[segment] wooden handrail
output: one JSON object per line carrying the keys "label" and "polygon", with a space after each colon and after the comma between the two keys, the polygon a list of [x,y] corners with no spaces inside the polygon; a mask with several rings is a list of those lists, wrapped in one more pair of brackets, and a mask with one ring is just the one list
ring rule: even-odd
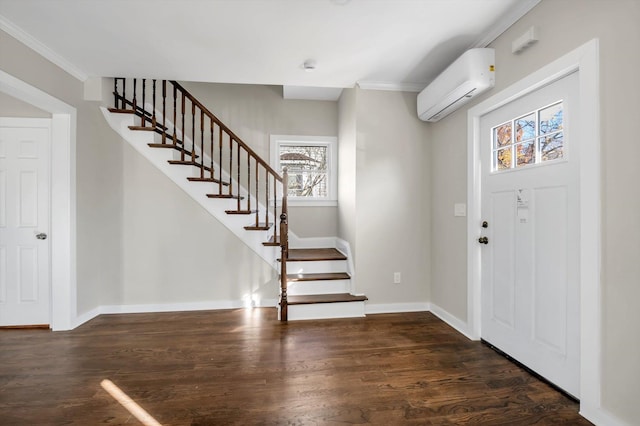
{"label": "wooden handrail", "polygon": [[[279,245],[281,250],[280,293],[281,320],[287,321],[287,282],[288,236],[288,209],[287,200],[288,174],[285,167],[282,177],[236,134],[180,84],[172,80],[161,80],[161,111],[156,111],[158,91],[156,79],[150,79],[151,106],[146,106],[148,79],[132,79],[132,93],[127,93],[126,78],[114,78],[114,103],[116,111],[132,113],[140,117],[140,125],[130,128],[153,131],[162,135],[161,144],[152,145],[177,149],[180,153],[179,160],[170,160],[171,164],[183,164],[200,168],[199,174],[188,179],[213,183],[215,193],[207,195],[212,198],[235,198],[236,209],[226,211],[230,214],[255,215],[255,225],[244,227],[251,230],[268,230],[273,228],[270,245]],[[278,181],[281,185],[282,193],[280,209],[280,225],[277,224],[278,198]],[[269,203],[273,201],[273,222],[269,219]],[[228,178],[228,182],[223,182],[223,168]],[[173,90],[166,90],[167,82],[173,86]],[[223,165],[223,158],[227,158],[229,164]],[[205,133],[210,142],[205,145]],[[252,211],[252,196],[256,202]],[[260,171],[261,167],[265,172],[262,179]],[[162,120],[157,119],[157,114],[162,114]],[[208,153],[210,162],[204,161]],[[122,90],[117,86],[122,81]],[[223,192],[224,185],[229,188]],[[217,136],[218,144],[213,141]],[[205,152],[207,146],[210,152]],[[260,208],[261,201],[264,208]]]}
{"label": "wooden handrail", "polygon": [[223,123],[218,118],[193,96],[181,85],[177,81],[170,80],[169,82],[176,87],[179,91],[183,92],[190,101],[201,109],[210,118],[217,124],[218,124],[223,131],[229,135],[253,157],[257,159],[263,167],[267,169],[271,173],[279,178],[278,180],[282,182],[282,179],[278,173],[266,162],[248,146],[245,142]]}

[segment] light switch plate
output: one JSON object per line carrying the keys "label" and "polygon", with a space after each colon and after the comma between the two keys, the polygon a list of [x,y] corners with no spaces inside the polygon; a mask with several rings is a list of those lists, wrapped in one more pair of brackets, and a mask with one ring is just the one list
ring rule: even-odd
{"label": "light switch plate", "polygon": [[454,204],[454,216],[459,217],[465,217],[466,215],[466,204],[462,203],[458,203]]}

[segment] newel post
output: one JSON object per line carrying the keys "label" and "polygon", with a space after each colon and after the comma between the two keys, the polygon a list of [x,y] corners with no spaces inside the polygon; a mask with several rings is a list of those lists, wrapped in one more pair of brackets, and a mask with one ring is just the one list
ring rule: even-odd
{"label": "newel post", "polygon": [[287,291],[287,267],[286,262],[288,258],[288,208],[287,203],[288,181],[288,174],[286,166],[283,170],[282,182],[283,186],[282,208],[280,218],[280,236],[281,258],[280,289],[280,317],[281,321],[288,321]]}
{"label": "newel post", "polygon": [[114,107],[116,110],[119,106],[118,91],[118,78],[114,78],[114,93],[113,91],[114,97]]}

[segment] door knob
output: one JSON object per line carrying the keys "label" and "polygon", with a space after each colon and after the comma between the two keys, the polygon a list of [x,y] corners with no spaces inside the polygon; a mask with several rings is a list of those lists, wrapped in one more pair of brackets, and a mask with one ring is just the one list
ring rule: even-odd
{"label": "door knob", "polygon": [[47,238],[47,234],[45,233],[38,233],[36,236],[37,239],[41,240],[45,240]]}
{"label": "door knob", "polygon": [[484,244],[488,244],[488,238],[486,237],[480,237],[478,240],[479,243]]}

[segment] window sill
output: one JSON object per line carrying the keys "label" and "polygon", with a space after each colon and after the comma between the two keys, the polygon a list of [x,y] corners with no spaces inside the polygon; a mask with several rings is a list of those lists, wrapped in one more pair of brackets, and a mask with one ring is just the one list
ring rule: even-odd
{"label": "window sill", "polygon": [[292,198],[288,198],[288,205],[291,207],[336,207],[338,204],[337,200],[303,200]]}
{"label": "window sill", "polygon": [[[291,207],[338,207],[338,200],[301,200],[289,197],[288,200],[288,206]],[[272,208],[274,205],[273,199],[269,199],[269,206]],[[280,199],[278,202],[278,208],[280,205]]]}
{"label": "window sill", "polygon": [[[298,200],[294,198],[287,198],[287,204],[291,207],[338,207],[338,200]],[[269,206],[273,207],[273,200],[269,201]],[[280,201],[278,201],[278,208],[280,205]]]}

